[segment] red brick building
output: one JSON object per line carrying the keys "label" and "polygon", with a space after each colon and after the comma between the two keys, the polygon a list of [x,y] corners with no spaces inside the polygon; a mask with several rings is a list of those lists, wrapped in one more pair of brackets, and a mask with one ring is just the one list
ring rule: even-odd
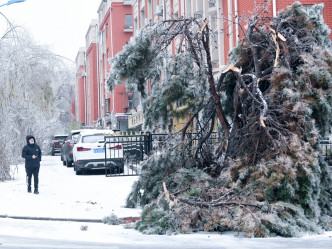
{"label": "red brick building", "polygon": [[[258,1],[250,0],[240,0],[230,1],[214,0],[208,2],[215,2],[217,8],[222,7],[224,15],[236,23],[238,23],[237,16],[245,15],[248,11],[252,13],[255,7],[267,2],[263,0],[256,0]],[[227,26],[229,25],[230,25],[230,32],[234,34],[232,37],[223,37],[224,43],[224,50],[227,52],[223,55],[225,63],[227,60],[227,56],[230,50],[235,47],[241,34],[239,25],[231,25],[230,22],[225,22],[223,26],[224,30],[229,30]],[[323,3],[324,5],[323,12],[323,16],[326,24],[332,29],[332,0],[300,0],[301,4],[308,8],[313,5]],[[269,11],[269,16],[273,17],[277,16],[278,12],[283,9],[295,2],[294,0],[270,0],[269,2],[270,4],[268,9]],[[332,39],[332,34],[330,34],[330,38]],[[256,1],[256,6],[255,5]]]}
{"label": "red brick building", "polygon": [[[267,1],[261,0],[138,0],[133,2],[133,10],[134,28],[135,32],[142,28],[149,22],[153,23],[160,20],[167,19],[176,19],[182,17],[188,18],[193,17],[197,17],[207,19],[209,24],[209,28],[216,34],[211,42],[216,45],[211,54],[214,70],[217,73],[228,61],[228,55],[231,50],[236,47],[241,37],[241,28],[246,25],[240,22],[240,16],[246,15],[249,17],[256,7],[267,2],[270,4],[268,8],[268,13],[270,17],[275,17],[280,10],[295,2],[290,0],[271,0]],[[302,0],[301,2],[309,9],[313,4],[324,3],[323,13],[323,17],[328,26],[332,29],[332,0]],[[143,122],[141,118],[142,114],[139,110],[137,113],[133,113],[129,120],[129,129],[139,129]],[[172,43],[170,49],[175,53],[178,42],[176,38]],[[174,130],[181,129],[181,120],[174,124]],[[140,119],[140,123],[135,121]],[[329,35],[332,39],[332,34]]]}
{"label": "red brick building", "polygon": [[101,96],[104,98],[100,101],[103,103],[102,112],[99,119],[102,126],[112,126],[112,129],[120,130],[124,131],[127,130],[128,115],[126,115],[128,108],[128,97],[131,93],[127,93],[125,85],[116,86],[110,93],[106,91],[107,87],[105,85],[107,78],[107,76],[111,69],[110,59],[114,57],[123,47],[133,34],[132,13],[131,1],[103,1],[100,5],[98,12],[99,16],[99,31],[101,35],[100,46],[99,68],[102,85],[105,90]]}
{"label": "red brick building", "polygon": [[[124,131],[128,129],[140,129],[143,123],[140,101],[136,94],[127,92],[125,85],[116,86],[111,92],[107,92],[106,81],[111,68],[110,60],[120,51],[133,34],[150,22],[154,23],[159,20],[184,17],[199,17],[206,18],[209,22],[209,26],[216,35],[212,42],[217,45],[212,54],[213,66],[216,73],[228,62],[228,54],[237,44],[241,37],[241,28],[238,17],[252,13],[255,7],[267,1],[261,0],[134,0],[102,0],[98,9],[98,21],[92,22],[88,30],[86,38],[87,41],[85,51],[79,51],[77,59],[77,86],[76,109],[76,118],[79,123],[84,123],[90,126],[108,126],[114,129]],[[324,3],[323,16],[326,23],[332,30],[332,0],[302,0],[301,3],[310,10],[312,4]],[[276,16],[278,12],[294,2],[289,0],[268,0],[269,4],[268,11],[270,17]],[[179,41],[175,39],[170,48],[175,53],[176,46]],[[136,110],[128,113],[132,103]]]}
{"label": "red brick building", "polygon": [[88,28],[86,35],[86,46],[84,50],[79,52],[76,59],[77,69],[77,75],[76,120],[79,124],[89,126],[100,126],[104,127],[112,125],[112,129],[127,130],[127,123],[128,97],[131,93],[127,93],[124,85],[118,86],[108,92],[106,85],[106,80],[111,68],[110,59],[114,57],[123,47],[133,34],[132,13],[131,1],[125,0],[102,0],[97,11],[99,20],[93,20]]}
{"label": "red brick building", "polygon": [[85,124],[87,119],[86,118],[86,87],[86,76],[85,55],[85,48],[80,48],[76,58],[76,88],[75,105],[76,113],[75,118],[76,116],[76,122],[79,122],[80,124],[84,123]]}
{"label": "red brick building", "polygon": [[98,48],[97,44],[98,28],[98,24],[97,20],[92,20],[87,32],[86,37],[86,48],[87,48],[85,56],[86,70],[86,100],[87,104],[86,115],[86,124],[89,126],[94,126],[98,117],[98,95],[99,87],[97,75],[98,75],[97,59]]}

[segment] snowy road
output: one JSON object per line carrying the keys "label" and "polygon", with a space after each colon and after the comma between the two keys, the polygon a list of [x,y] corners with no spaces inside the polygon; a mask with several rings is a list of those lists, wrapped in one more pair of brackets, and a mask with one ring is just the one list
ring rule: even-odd
{"label": "snowy road", "polygon": [[148,235],[143,235],[132,229],[126,229],[122,226],[111,226],[93,223],[88,224],[88,230],[84,231],[80,230],[80,226],[84,223],[69,222],[35,221],[4,219],[0,219],[0,249],[23,249],[27,248],[50,249],[56,249],[60,248],[73,249],[79,248],[84,249],[97,249],[101,248],[118,249],[213,249],[302,249],[306,248],[315,249],[332,249],[332,233],[318,236],[308,236],[301,238],[277,238],[251,239],[238,237],[236,233],[227,233],[223,234],[211,233],[202,233],[183,235],[168,236]]}
{"label": "snowy road", "polygon": [[[0,249],[22,249],[36,248],[40,249],[63,248],[74,249],[78,248],[85,249],[99,248],[118,249],[131,249],[135,248],[142,249],[206,249],[275,249],[279,248],[290,249],[301,249],[305,248],[316,249],[332,249],[332,232],[327,232],[321,235],[307,236],[300,238],[277,238],[251,239],[239,237],[236,233],[200,233],[184,235],[165,236],[151,235],[144,235],[133,229],[127,229],[122,225],[112,226],[99,223],[87,223],[81,222],[28,220],[5,218],[0,218]],[[43,158],[40,174],[40,195],[26,193],[24,165],[15,166],[15,181],[0,182],[0,215],[63,218],[71,219],[75,218],[94,219],[100,219],[113,213],[119,217],[138,216],[141,209],[131,209],[123,208],[126,198],[136,177],[106,177],[102,174],[76,176],[72,168],[63,167],[59,157],[47,156]],[[86,226],[86,231],[81,230],[82,226]]]}
{"label": "snowy road", "polygon": [[0,248],[5,249],[13,249],[11,248],[24,249],[34,248],[43,249],[63,248],[82,249],[94,249],[98,248],[103,249],[103,248],[108,249],[119,249],[119,246],[114,246],[110,244],[104,243],[93,243],[74,241],[52,240],[54,239],[27,238],[15,236],[2,236],[1,239],[2,244],[0,244]]}

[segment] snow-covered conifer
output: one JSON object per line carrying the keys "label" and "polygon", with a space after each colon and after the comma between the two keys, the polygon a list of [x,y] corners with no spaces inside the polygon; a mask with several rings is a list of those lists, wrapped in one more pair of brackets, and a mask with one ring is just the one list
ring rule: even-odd
{"label": "snow-covered conifer", "polygon": [[[332,176],[322,157],[318,139],[331,131],[332,113],[332,60],[331,41],[328,36],[330,32],[321,15],[322,5],[316,5],[307,13],[299,2],[295,2],[273,19],[267,16],[268,11],[257,10],[251,18],[240,17],[248,26],[241,29],[243,33],[241,42],[230,54],[230,61],[218,76],[213,73],[210,46],[211,33],[208,20],[184,19],[164,21],[149,25],[130,41],[111,63],[115,69],[109,78],[109,86],[125,81],[142,93],[145,119],[148,126],[169,127],[174,118],[186,118],[186,123],[181,131],[173,134],[170,144],[159,158],[148,160],[139,181],[129,199],[132,206],[136,202],[145,206],[138,229],[147,233],[188,232],[198,230],[214,231],[235,230],[244,232],[248,236],[299,236],[306,232],[318,233],[325,229],[332,229]],[[212,142],[211,135],[216,129],[223,135],[217,144]],[[177,41],[176,55],[172,55],[169,46],[173,40]],[[151,81],[152,93],[146,94],[146,80]],[[189,131],[190,127],[196,131],[194,137]],[[182,108],[177,108],[176,102],[182,102]]]}

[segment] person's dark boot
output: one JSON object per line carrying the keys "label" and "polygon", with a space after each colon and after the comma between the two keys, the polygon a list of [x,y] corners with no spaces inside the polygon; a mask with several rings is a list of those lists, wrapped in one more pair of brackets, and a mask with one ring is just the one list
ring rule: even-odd
{"label": "person's dark boot", "polygon": [[34,189],[34,194],[39,194],[39,193],[38,189]]}
{"label": "person's dark boot", "polygon": [[27,191],[29,193],[31,193],[31,186],[28,186]]}

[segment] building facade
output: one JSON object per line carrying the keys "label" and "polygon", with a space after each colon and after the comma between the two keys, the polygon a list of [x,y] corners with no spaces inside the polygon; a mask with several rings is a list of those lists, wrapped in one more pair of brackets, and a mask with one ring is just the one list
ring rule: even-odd
{"label": "building facade", "polygon": [[129,40],[133,34],[132,13],[131,1],[116,1],[102,1],[98,10],[99,22],[99,32],[100,36],[99,45],[99,51],[98,66],[99,70],[100,86],[103,90],[100,94],[101,97],[100,102],[101,105],[99,119],[99,125],[104,127],[107,126],[115,130],[126,131],[128,126],[128,110],[129,106],[128,99],[132,94],[127,92],[124,84],[120,85],[109,91],[107,86],[105,85],[107,77],[111,69],[111,64],[110,60],[119,52],[123,49],[123,47]]}
{"label": "building facade", "polygon": [[125,0],[102,0],[97,11],[98,15],[98,20],[92,20],[86,34],[86,47],[78,52],[76,60],[77,75],[76,120],[80,125],[92,127],[109,127],[115,130],[127,131],[128,123],[128,117],[127,113],[129,105],[128,100],[132,94],[127,92],[124,84],[116,87],[109,91],[106,85],[106,80],[111,68],[111,64],[110,59],[114,57],[123,47],[133,34],[132,13],[131,1]]}
{"label": "building facade", "polygon": [[[106,85],[106,79],[111,70],[111,60],[123,47],[130,38],[147,24],[167,19],[172,19],[196,17],[207,19],[210,27],[214,33],[212,58],[214,70],[218,74],[227,63],[229,52],[236,47],[242,37],[241,30],[240,16],[251,14],[256,6],[269,2],[268,15],[274,18],[278,12],[294,2],[293,0],[167,0],[102,0],[98,10],[98,20],[91,23],[86,36],[87,41],[85,50],[80,50],[77,57],[77,84],[76,117],[78,122],[91,126],[109,127],[114,130],[141,130],[144,123],[140,97],[137,92],[127,92],[125,84],[117,86],[109,91]],[[332,29],[332,0],[303,0],[300,2],[309,9],[312,4],[324,3],[323,16],[327,25]],[[186,120],[179,120],[174,123],[174,130],[181,130],[181,125]],[[169,47],[174,54],[179,41],[175,39]]]}
{"label": "building facade", "polygon": [[[188,18],[193,17],[200,17],[208,20],[210,27],[216,35],[215,42],[217,48],[214,52],[213,57],[215,67],[219,67],[226,64],[228,60],[228,54],[238,43],[241,36],[241,29],[239,21],[239,17],[253,12],[255,7],[268,2],[270,3],[268,10],[271,17],[275,17],[278,12],[294,2],[293,0],[272,0],[268,1],[264,0],[133,0],[133,8],[134,28],[135,32],[143,27],[148,23],[153,23],[159,20],[168,19],[176,19],[180,17]],[[302,4],[309,7],[315,4],[324,3],[323,14],[326,24],[332,29],[332,0],[300,0]],[[330,37],[332,40],[332,33]]]}
{"label": "building facade", "polygon": [[86,34],[86,52],[85,56],[86,70],[86,107],[87,105],[86,112],[86,125],[90,126],[94,126],[98,117],[98,108],[99,106],[95,103],[98,103],[98,87],[99,87],[97,75],[98,74],[96,60],[97,62],[98,44],[97,46],[98,28],[98,24],[97,20],[92,20]]}
{"label": "building facade", "polygon": [[76,119],[75,121],[81,124],[85,124],[86,122],[86,103],[87,105],[86,96],[86,76],[85,55],[85,48],[80,48],[76,58],[76,84],[75,105],[76,113],[75,117]]}
{"label": "building facade", "polygon": [[[254,10],[257,5],[269,3],[268,10],[269,17],[276,17],[278,12],[294,2],[293,0],[272,0],[268,1],[260,0],[132,0],[133,11],[134,34],[141,29],[147,24],[167,19],[189,18],[194,17],[207,19],[210,28],[214,34],[211,44],[213,46],[212,55],[212,64],[216,73],[221,72],[222,68],[227,64],[229,52],[236,47],[242,37],[241,30],[245,25],[239,21],[239,17],[245,15],[250,15]],[[301,0],[301,3],[309,9],[313,4],[324,3],[323,16],[326,23],[332,30],[332,0]],[[129,122],[129,128],[134,129],[140,128],[143,124],[142,113],[139,111],[131,115]],[[173,121],[173,131],[177,131],[181,129],[187,120],[178,120]],[[170,48],[174,54],[179,40],[175,39],[172,43]],[[332,33],[330,37],[332,40]]]}

